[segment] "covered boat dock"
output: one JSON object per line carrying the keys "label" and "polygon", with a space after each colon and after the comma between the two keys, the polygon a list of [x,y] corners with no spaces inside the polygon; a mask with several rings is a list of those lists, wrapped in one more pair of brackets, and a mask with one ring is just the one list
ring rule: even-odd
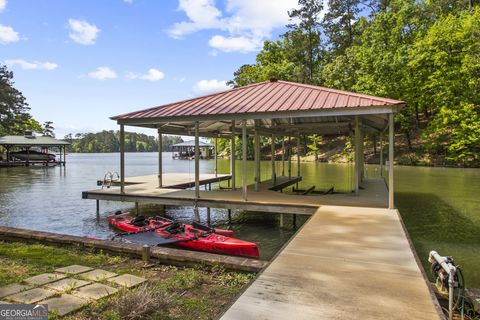
{"label": "covered boat dock", "polygon": [[[46,166],[53,165],[66,165],[66,147],[71,144],[66,141],[56,139],[50,136],[34,135],[32,131],[28,131],[22,136],[4,136],[0,137],[0,144],[5,150],[4,158],[0,159],[0,167],[30,166],[31,165],[42,165]],[[52,149],[58,151],[58,157],[48,157],[49,153]],[[15,149],[19,152],[14,153]],[[37,152],[35,149],[41,150]]]}
{"label": "covered boat dock", "polygon": [[[296,143],[296,162],[300,163],[300,139],[302,135],[352,135],[355,143],[355,172],[353,194],[358,196],[364,179],[364,160],[363,143],[366,133],[375,132],[380,135],[380,165],[383,173],[383,147],[385,133],[388,129],[388,208],[394,208],[394,178],[393,174],[394,130],[393,115],[406,104],[401,101],[285,81],[271,80],[219,93],[182,101],[113,117],[120,126],[120,188],[118,192],[119,200],[125,196],[126,190],[125,151],[125,125],[157,129],[158,134],[159,150],[162,150],[162,134],[185,135],[193,135],[195,144],[195,173],[193,178],[195,199],[200,199],[200,137],[219,138],[226,138],[230,140],[230,150],[235,150],[235,137],[240,137],[243,146],[241,159],[242,163],[241,183],[237,183],[238,174],[235,169],[236,158],[234,153],[230,158],[231,191],[236,191],[239,184],[243,201],[247,204],[250,193],[259,192],[261,183],[260,160],[260,136],[269,137],[273,155],[275,154],[275,145],[279,142],[282,146],[281,172],[277,172],[276,160],[272,155],[270,180],[273,185],[281,175],[291,180],[300,179],[301,175],[299,164],[296,172],[292,173],[293,144]],[[253,136],[254,145],[255,178],[252,192],[248,189],[246,164],[248,139]],[[157,188],[163,188],[162,152],[159,152]],[[93,199],[93,192],[87,191],[84,195]],[[218,153],[214,152],[215,164]]]}
{"label": "covered boat dock", "polygon": [[[174,144],[170,146],[172,153],[172,159],[187,159],[189,160],[194,158],[195,154],[195,141],[185,141],[180,143]],[[200,159],[211,159],[216,151],[213,145],[207,142],[199,141],[199,147]]]}
{"label": "covered boat dock", "polygon": [[[179,206],[237,209],[266,213],[279,213],[281,225],[285,214],[302,214],[312,216],[302,228],[224,315],[224,319],[258,318],[263,319],[343,319],[347,318],[390,319],[439,319],[435,302],[394,203],[394,115],[406,104],[401,101],[291,82],[272,80],[213,94],[112,117],[120,126],[120,180],[117,188],[85,191],[82,196],[87,199],[157,203]],[[354,145],[354,183],[350,193],[327,195],[295,195],[280,192],[301,181],[300,159],[301,137],[310,134],[350,136]],[[127,178],[125,164],[125,125],[157,129],[160,151],[163,134],[195,136],[195,171],[189,182],[190,189],[171,187],[177,173],[163,173],[161,151],[159,155],[157,176]],[[241,159],[236,159],[234,152],[230,158],[229,188],[200,188],[206,178],[200,171],[200,137],[229,139],[230,150],[235,150],[236,136],[242,141]],[[364,172],[364,141],[367,133],[379,135],[381,179],[366,179]],[[271,171],[268,179],[262,179],[260,162],[261,136],[267,137],[271,148]],[[253,136],[254,154],[254,182],[247,181],[247,143]],[[385,135],[388,137],[388,177],[383,177]],[[281,145],[281,165],[277,164],[276,145]],[[241,161],[241,172],[236,172],[236,161]],[[296,172],[292,172],[292,160],[297,162]],[[215,164],[214,176],[221,176]]]}

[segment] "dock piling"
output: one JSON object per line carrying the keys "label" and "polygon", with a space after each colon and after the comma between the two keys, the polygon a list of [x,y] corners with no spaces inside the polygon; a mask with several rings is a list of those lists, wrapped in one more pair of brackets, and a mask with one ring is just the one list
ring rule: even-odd
{"label": "dock piling", "polygon": [[135,202],[135,210],[136,216],[138,216],[140,212],[139,211],[139,203],[137,202]]}
{"label": "dock piling", "polygon": [[230,209],[228,209],[228,222],[230,225],[231,221],[231,216],[232,210]]}
{"label": "dock piling", "polygon": [[282,212],[280,215],[280,224],[279,222],[280,228],[282,228],[284,227],[284,215]]}
{"label": "dock piling", "polygon": [[142,250],[142,259],[144,263],[148,263],[150,259],[151,253],[150,248],[151,247],[147,245],[143,245]]}
{"label": "dock piling", "polygon": [[97,198],[96,203],[96,215],[98,221],[100,218],[100,208],[99,201]]}
{"label": "dock piling", "polygon": [[207,225],[210,225],[211,223],[211,208],[209,207],[207,207]]}
{"label": "dock piling", "polygon": [[194,219],[196,222],[200,222],[200,218],[198,206],[195,202],[194,211]]}

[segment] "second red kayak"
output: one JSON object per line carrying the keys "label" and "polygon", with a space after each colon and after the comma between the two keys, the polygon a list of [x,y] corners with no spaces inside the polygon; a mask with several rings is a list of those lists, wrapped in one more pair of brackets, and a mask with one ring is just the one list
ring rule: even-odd
{"label": "second red kayak", "polygon": [[259,258],[259,251],[257,245],[254,243],[234,238],[226,235],[233,235],[233,231],[229,230],[215,229],[198,224],[189,225],[180,223],[161,217],[133,217],[126,213],[121,214],[116,214],[108,217],[108,223],[112,226],[120,230],[131,233],[145,233],[154,232],[164,238],[177,241],[174,245],[194,250],[239,256],[254,258]]}

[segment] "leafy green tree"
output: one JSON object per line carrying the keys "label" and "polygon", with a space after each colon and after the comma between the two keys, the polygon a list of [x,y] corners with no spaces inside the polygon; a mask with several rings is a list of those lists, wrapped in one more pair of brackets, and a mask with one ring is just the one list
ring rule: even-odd
{"label": "leafy green tree", "polygon": [[43,135],[51,137],[53,137],[54,139],[55,135],[54,131],[53,122],[51,121],[45,121],[43,125],[43,129],[42,131]]}
{"label": "leafy green tree", "polygon": [[321,66],[322,59],[324,55],[324,50],[321,38],[321,26],[319,17],[323,9],[323,0],[298,0],[299,8],[293,10],[288,12],[289,16],[294,23],[287,25],[289,30],[282,36],[285,42],[286,58],[296,66],[297,76],[299,82],[311,84],[319,83],[321,81],[316,77]]}
{"label": "leafy green tree", "polygon": [[315,161],[318,161],[318,157],[320,148],[320,146],[323,140],[321,136],[315,134],[313,135],[308,136],[309,144],[307,144],[307,148],[309,149],[309,154],[313,154],[315,157]]}
{"label": "leafy green tree", "polygon": [[273,78],[275,79],[291,81],[296,81],[296,68],[293,62],[289,61],[287,57],[287,50],[285,46],[285,41],[281,40],[276,41],[265,41],[262,50],[256,55],[256,64],[248,64],[241,66],[238,70],[234,72],[234,79],[228,82],[228,84],[238,87],[259,82],[268,80]]}
{"label": "leafy green tree", "polygon": [[[74,138],[72,134],[65,135],[65,139],[71,143],[70,150],[72,152],[119,152],[120,148],[120,138],[119,131],[105,131],[94,133],[77,133]],[[126,132],[125,134],[126,138],[125,148],[126,152],[158,152],[158,141],[155,137],[142,134]],[[163,151],[170,151],[170,145],[184,141],[178,136],[162,135]]]}
{"label": "leafy green tree", "polygon": [[464,11],[442,17],[429,28],[428,32],[418,39],[409,52],[410,60],[409,64],[413,81],[416,85],[417,96],[416,102],[428,117],[432,118],[424,135],[430,149],[439,154],[447,153],[447,160],[456,161],[461,161],[469,165],[474,162],[478,162],[478,134],[478,117],[480,110],[480,37],[480,7],[470,11]]}
{"label": "leafy green tree", "polygon": [[356,38],[359,34],[359,30],[356,29],[355,22],[363,7],[363,0],[328,0],[328,11],[325,15],[322,23],[326,37],[327,35],[330,48],[330,54],[334,56],[342,55],[346,49],[353,45]]}
{"label": "leafy green tree", "polygon": [[10,134],[22,134],[24,129],[38,129],[38,122],[34,121],[28,111],[30,110],[26,101],[26,99],[21,92],[14,87],[13,76],[13,72],[9,71],[5,65],[0,65],[0,136]]}

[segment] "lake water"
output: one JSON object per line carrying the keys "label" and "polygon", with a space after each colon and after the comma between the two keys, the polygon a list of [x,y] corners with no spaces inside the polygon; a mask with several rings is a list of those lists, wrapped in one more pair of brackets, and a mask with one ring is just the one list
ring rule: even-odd
{"label": "lake water", "polygon": [[[96,189],[96,180],[101,179],[107,171],[119,171],[119,154],[69,154],[66,167],[0,168],[0,225],[79,235],[87,235],[105,238],[111,237],[115,232],[106,222],[106,216],[119,209],[131,210],[132,204],[115,202],[101,202],[101,220],[96,220],[95,201],[81,199],[81,191]],[[415,245],[418,254],[426,268],[428,252],[433,249],[444,255],[451,255],[464,269],[468,287],[480,287],[480,169],[468,169],[407,167],[395,167],[395,188],[396,202]],[[212,225],[219,227],[231,227],[239,238],[257,242],[263,259],[270,259],[305,221],[305,217],[298,216],[296,227],[291,224],[291,220],[286,218],[286,228],[279,228],[278,215],[234,211],[232,224],[228,225],[226,209],[212,210]],[[353,173],[352,165],[301,163],[302,178],[301,188],[316,185],[318,189],[327,189],[333,185],[338,192],[351,190]],[[126,176],[133,176],[155,174],[157,169],[157,153],[126,153]],[[184,172],[194,176],[194,161],[173,160],[170,153],[164,153],[164,172]],[[194,213],[190,207],[168,209],[167,214],[185,222],[191,222]],[[214,173],[214,160],[201,160],[200,171]],[[262,164],[262,177],[267,180],[271,173],[270,162],[265,160]],[[219,173],[229,173],[229,162],[226,160],[219,160]],[[379,177],[378,166],[367,166],[367,177]],[[253,182],[253,162],[248,162],[249,182]],[[201,209],[201,219],[205,221],[206,211]],[[277,162],[277,173],[282,172],[281,163]],[[151,212],[154,208],[144,206],[143,211]],[[241,164],[238,160],[236,172],[241,172]],[[296,165],[292,162],[292,173],[296,174]]]}

